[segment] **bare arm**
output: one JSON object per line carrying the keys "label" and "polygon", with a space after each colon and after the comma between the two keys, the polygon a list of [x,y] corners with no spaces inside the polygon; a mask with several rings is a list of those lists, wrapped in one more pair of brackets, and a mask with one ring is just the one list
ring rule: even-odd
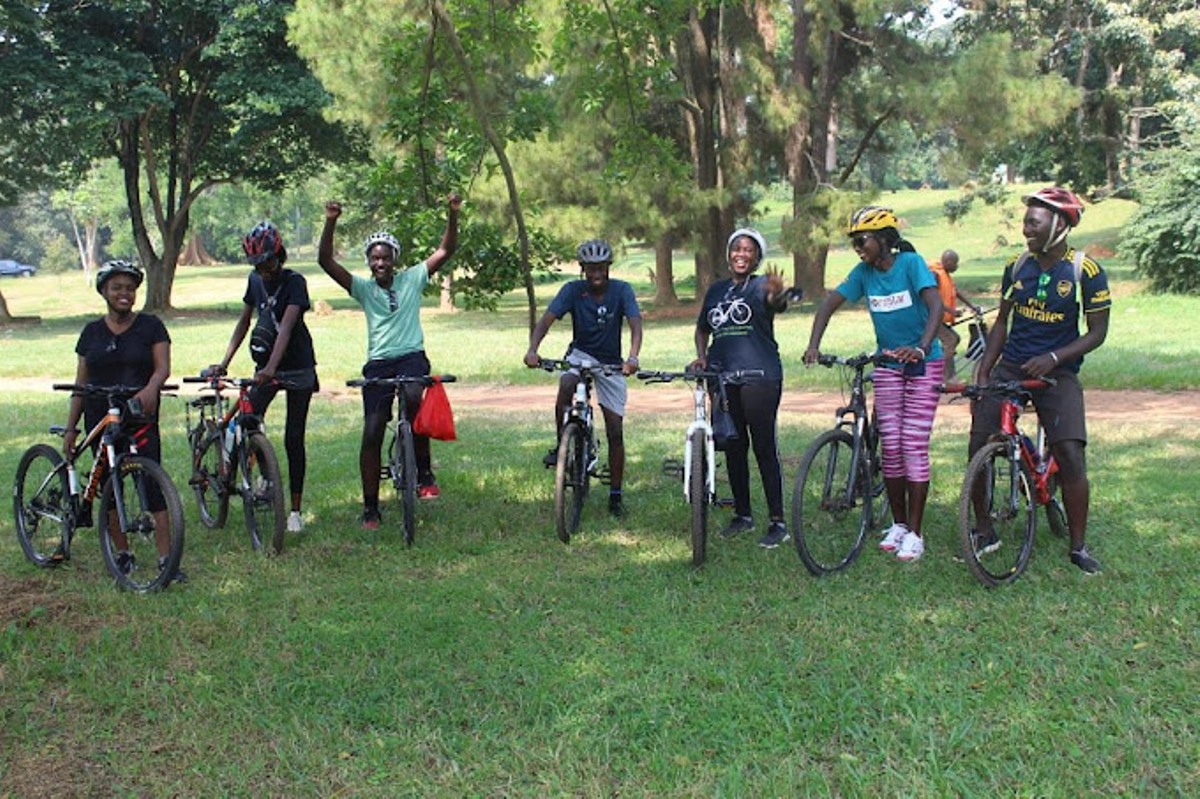
{"label": "bare arm", "polygon": [[339,263],[335,260],[333,242],[337,219],[340,215],[342,210],[340,203],[330,202],[325,205],[325,222],[320,239],[318,251],[318,262],[322,269],[340,286],[348,293],[351,289],[352,279],[350,273]]}
{"label": "bare arm", "polygon": [[210,366],[205,372],[214,375],[222,375],[226,373],[228,366],[243,342],[250,327],[253,310],[252,306],[244,304],[242,311],[236,324],[225,353],[220,362]]}
{"label": "bare arm", "polygon": [[131,398],[138,401],[146,414],[152,414],[157,412],[160,391],[170,374],[170,342],[166,341],[156,342],[152,347],[153,371],[146,385]]}
{"label": "bare arm", "polygon": [[[68,459],[74,454],[75,442],[78,432],[78,427],[83,411],[83,397],[73,393],[70,398],[66,428],[64,435],[63,448],[64,454]],[[86,385],[88,381],[88,372],[85,359],[81,355],[77,359],[77,368],[74,383],[79,386]]]}
{"label": "bare arm", "polygon": [[627,376],[637,372],[639,365],[639,355],[642,344],[644,327],[642,318],[639,316],[627,318],[630,330],[630,342],[629,355],[622,367],[623,374]]}
{"label": "bare arm", "polygon": [[539,366],[540,359],[537,350],[556,318],[551,312],[545,312],[531,332],[529,346],[523,360],[528,367],[535,368]]}
{"label": "bare arm", "polygon": [[1069,344],[1051,353],[1047,353],[1028,359],[1021,368],[1032,377],[1041,377],[1055,369],[1060,362],[1074,360],[1101,346],[1106,338],[1109,323],[1110,309],[1106,308],[1085,315],[1086,319],[1087,331]]}
{"label": "bare arm", "polygon": [[999,305],[996,319],[989,331],[987,336],[985,350],[981,358],[977,374],[979,384],[987,385],[990,381],[990,373],[996,362],[1007,340],[1008,330],[1008,319],[1013,305],[1012,301],[1002,299]]}
{"label": "bare arm", "polygon": [[819,356],[819,346],[832,314],[845,302],[845,297],[835,290],[834,290],[829,292],[824,300],[815,313],[811,330],[809,343],[803,356],[804,363],[809,366],[816,362]]}
{"label": "bare arm", "polygon": [[448,213],[447,224],[439,248],[426,260],[425,264],[430,276],[434,275],[452,256],[457,248],[458,223],[462,200],[458,194],[451,194],[447,201]]}

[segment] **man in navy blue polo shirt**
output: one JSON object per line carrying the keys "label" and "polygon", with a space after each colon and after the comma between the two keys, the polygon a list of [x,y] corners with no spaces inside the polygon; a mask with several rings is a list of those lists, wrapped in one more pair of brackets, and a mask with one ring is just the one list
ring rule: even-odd
{"label": "man in navy blue polo shirt", "polygon": [[[604,418],[609,455],[610,485],[609,510],[615,517],[623,515],[622,489],[625,454],[623,438],[623,422],[627,393],[624,377],[637,372],[643,331],[641,315],[631,285],[624,281],[610,279],[609,274],[613,256],[611,246],[604,240],[594,239],[582,243],[576,253],[584,276],[563,286],[531,333],[529,348],[524,357],[525,364],[533,369],[540,365],[538,347],[555,321],[570,313],[572,320],[572,339],[564,359],[581,366],[610,365],[619,366],[621,375],[595,374],[596,393]],[[560,433],[565,411],[571,403],[580,374],[573,370],[563,373],[556,401],[555,420]],[[630,331],[629,356],[623,360],[621,354],[622,321],[627,320]],[[557,450],[555,446],[542,460],[548,467],[556,464]]]}

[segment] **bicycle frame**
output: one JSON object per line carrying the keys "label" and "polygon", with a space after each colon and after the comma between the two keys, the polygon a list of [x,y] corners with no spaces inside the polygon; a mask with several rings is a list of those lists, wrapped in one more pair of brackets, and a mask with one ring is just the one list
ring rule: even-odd
{"label": "bicycle frame", "polygon": [[[1036,443],[1019,430],[1018,422],[1024,402],[1023,397],[1006,397],[1002,404],[1000,429],[1002,435],[1008,437],[1013,446],[1013,451],[1017,451],[1033,477],[1037,505],[1047,505],[1053,498],[1050,488],[1051,478],[1059,472],[1058,465],[1046,442],[1045,432],[1039,421],[1036,433]],[[1030,383],[1037,383],[1039,387],[1047,385],[1044,381],[1024,381]]]}
{"label": "bicycle frame", "polygon": [[[864,457],[869,457],[868,453],[876,453],[877,435],[872,409],[867,406],[866,385],[872,382],[872,376],[864,373],[867,366],[876,366],[884,357],[877,355],[860,354],[851,358],[843,358],[835,356],[821,356],[817,362],[828,367],[839,364],[855,370],[851,383],[849,402],[835,411],[835,429],[848,429],[852,437],[851,461],[849,474],[858,475]],[[852,481],[847,487],[846,506],[852,508],[854,501]],[[874,469],[879,464],[872,463],[872,482],[874,478]]]}
{"label": "bicycle frame", "polygon": [[694,418],[686,430],[685,437],[683,467],[683,485],[685,500],[691,503],[690,488],[690,479],[692,459],[693,435],[696,431],[703,431],[706,451],[706,468],[705,483],[707,494],[706,501],[711,501],[716,495],[715,445],[712,426],[709,421],[708,404],[708,392],[707,377],[701,376],[696,379],[694,389]]}

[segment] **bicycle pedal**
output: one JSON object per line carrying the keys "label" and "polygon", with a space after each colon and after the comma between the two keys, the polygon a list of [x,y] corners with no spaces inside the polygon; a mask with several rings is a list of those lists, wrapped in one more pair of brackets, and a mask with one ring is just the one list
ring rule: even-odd
{"label": "bicycle pedal", "polygon": [[662,473],[669,476],[682,479],[684,472],[684,465],[680,460],[669,458],[663,460],[662,467]]}
{"label": "bicycle pedal", "polygon": [[716,507],[723,508],[731,508],[735,507],[735,502],[733,498],[717,498],[713,503]]}
{"label": "bicycle pedal", "polygon": [[381,479],[386,480],[390,480],[392,476],[392,472],[390,467],[385,466],[380,469],[380,475]]}

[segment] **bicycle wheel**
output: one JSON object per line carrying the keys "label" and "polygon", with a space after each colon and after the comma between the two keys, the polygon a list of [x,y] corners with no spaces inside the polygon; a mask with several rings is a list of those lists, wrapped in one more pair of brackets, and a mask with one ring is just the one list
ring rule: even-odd
{"label": "bicycle wheel", "polygon": [[572,419],[564,425],[557,454],[555,496],[555,514],[558,537],[565,543],[569,543],[571,536],[578,530],[583,506],[587,494],[589,475],[587,467],[587,433],[582,423]]}
{"label": "bicycle wheel", "polygon": [[[129,456],[120,460],[119,465],[105,482],[97,519],[102,556],[110,573],[120,587],[139,593],[158,591],[168,586],[181,560],[184,544],[184,526],[182,505],[178,492],[167,474],[159,464],[141,456]],[[159,555],[158,540],[161,536],[168,548],[165,555]],[[152,510],[159,505],[164,508],[159,513]],[[166,531],[159,530],[160,524],[166,524]]]}
{"label": "bicycle wheel", "polygon": [[189,482],[192,487],[197,502],[201,523],[208,529],[222,528],[226,523],[229,504],[228,488],[223,484],[220,474],[220,466],[222,455],[222,442],[220,433],[213,426],[194,432],[192,452],[193,472]]}
{"label": "bicycle wheel", "polygon": [[708,530],[708,509],[710,500],[707,481],[708,459],[706,444],[706,434],[700,429],[692,432],[690,443],[691,449],[689,483],[688,490],[691,509],[692,566],[698,568],[705,562]]}
{"label": "bicycle wheel", "polygon": [[853,436],[844,430],[830,430],[818,437],[804,455],[796,481],[792,501],[792,523],[796,548],[800,559],[812,574],[820,576],[845,569],[859,555],[872,519],[872,496],[869,463],[861,458],[856,469],[853,465]]}
{"label": "bicycle wheel", "polygon": [[23,454],[16,472],[13,499],[14,516],[17,538],[26,557],[34,565],[45,568],[59,563],[53,556],[57,548],[69,539],[72,533],[70,486],[64,459],[58,451],[46,444],[38,444],[31,447]]}
{"label": "bicycle wheel", "polygon": [[[397,437],[399,450],[397,454],[401,460],[398,489],[403,508],[404,539],[407,546],[412,546],[414,540],[416,523],[417,485],[418,481],[415,454],[414,436],[411,425],[405,418],[398,423]],[[397,465],[393,462],[393,473]]]}
{"label": "bicycle wheel", "polygon": [[1047,490],[1050,496],[1050,500],[1045,507],[1045,511],[1049,527],[1052,533],[1059,538],[1067,537],[1069,530],[1064,507],[1061,499],[1057,475],[1052,475],[1047,478]]}
{"label": "bicycle wheel", "polygon": [[[1024,571],[1032,552],[1036,519],[1036,507],[1031,488],[1032,484],[1024,464],[1010,460],[1008,442],[994,441],[977,451],[968,466],[959,500],[959,527],[961,554],[974,575],[986,586],[993,587],[1014,581]],[[994,532],[993,536],[980,534],[980,521],[986,515]]]}
{"label": "bicycle wheel", "polygon": [[275,553],[282,553],[286,520],[286,510],[278,460],[271,443],[262,432],[252,432],[245,439],[245,472],[241,491],[246,524],[253,548],[263,552],[268,544]]}

